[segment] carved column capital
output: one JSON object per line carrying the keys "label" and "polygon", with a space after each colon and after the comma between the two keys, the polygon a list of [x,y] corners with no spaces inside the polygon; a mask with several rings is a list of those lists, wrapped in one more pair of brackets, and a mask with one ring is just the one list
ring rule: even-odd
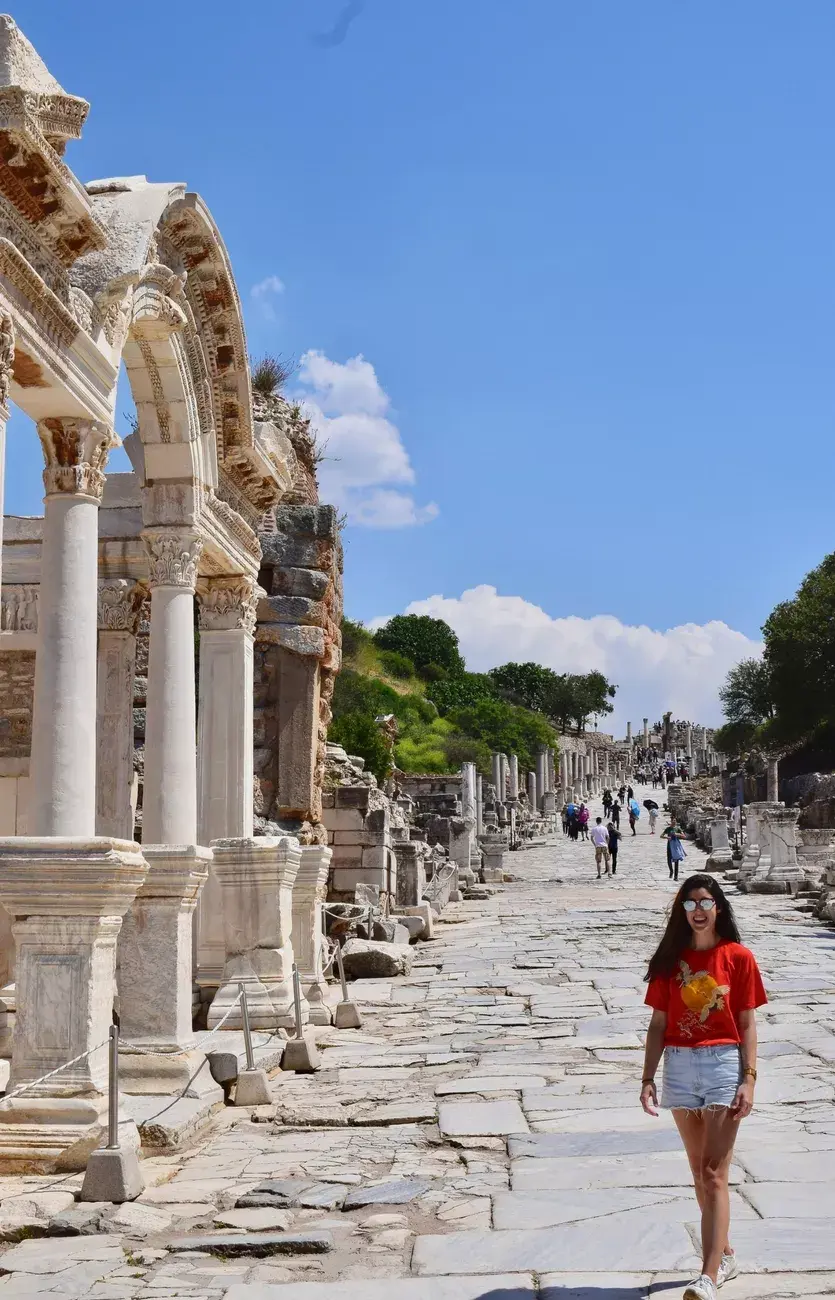
{"label": "carved column capital", "polygon": [[105,478],[104,471],[110,450],[121,442],[113,430],[104,423],[76,417],[49,417],[38,422],[37,427],[46,462],[43,479],[47,495],[62,494],[83,495],[101,501]]}
{"label": "carved column capital", "polygon": [[100,631],[118,631],[136,634],[143,601],[147,593],[145,587],[128,579],[99,579],[98,592],[98,626]]}
{"label": "carved column capital", "polygon": [[204,541],[192,530],[185,528],[157,528],[144,531],[142,537],[148,557],[151,587],[167,586],[189,588],[192,592],[196,588],[198,565]]}
{"label": "carved column capital", "polygon": [[243,630],[252,635],[255,629],[257,601],[264,593],[254,580],[244,575],[236,575],[201,579],[198,588],[198,613],[200,629],[204,631]]}
{"label": "carved column capital", "polygon": [[15,348],[15,341],[14,328],[12,317],[6,312],[0,312],[0,418],[7,419],[9,414],[8,405],[9,388],[12,376]]}

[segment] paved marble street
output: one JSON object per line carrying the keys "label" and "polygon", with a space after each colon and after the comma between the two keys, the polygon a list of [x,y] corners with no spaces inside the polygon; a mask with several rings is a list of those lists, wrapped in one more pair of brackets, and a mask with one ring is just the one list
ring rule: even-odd
{"label": "paved marble street", "polygon": [[[210,1138],[188,1156],[144,1162],[148,1188],[140,1200],[117,1211],[101,1206],[100,1235],[24,1240],[0,1254],[0,1300],[44,1294],[90,1296],[92,1300],[185,1296],[262,1300],[633,1300],[649,1295],[677,1296],[696,1268],[697,1215],[686,1162],[669,1116],[651,1120],[638,1105],[644,1024],[642,972],[671,894],[662,842],[650,836],[644,816],[636,839],[625,829],[616,880],[596,881],[592,847],[557,838],[509,858],[516,880],[488,899],[447,908],[434,941],[420,946],[411,978],[354,985],[366,1021],[361,1032],[320,1031],[324,1068],[313,1077],[279,1075],[274,1082],[275,1108],[255,1114],[226,1110]],[[745,1274],[724,1288],[729,1300],[835,1294],[835,930],[819,926],[789,899],[734,895],[744,939],[758,955],[772,1002],[760,1016],[761,1066],[755,1114],[743,1124],[733,1169],[733,1237]],[[79,1179],[0,1179],[0,1226],[65,1210]],[[292,1254],[237,1255],[252,1231],[290,1233]],[[690,847],[687,868],[698,869],[705,855]],[[215,1247],[202,1237],[223,1234]]]}

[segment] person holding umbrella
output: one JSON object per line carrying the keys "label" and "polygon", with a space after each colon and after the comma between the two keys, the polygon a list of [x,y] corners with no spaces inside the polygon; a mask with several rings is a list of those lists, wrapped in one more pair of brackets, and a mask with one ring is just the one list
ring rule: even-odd
{"label": "person holding umbrella", "polygon": [[659,806],[657,802],[651,799],[646,799],[643,803],[643,807],[648,810],[649,816],[650,833],[655,835],[655,828],[659,814]]}
{"label": "person holding umbrella", "polygon": [[640,815],[640,806],[635,798],[633,797],[629,799],[628,808],[629,823],[634,837],[636,834],[636,823]]}

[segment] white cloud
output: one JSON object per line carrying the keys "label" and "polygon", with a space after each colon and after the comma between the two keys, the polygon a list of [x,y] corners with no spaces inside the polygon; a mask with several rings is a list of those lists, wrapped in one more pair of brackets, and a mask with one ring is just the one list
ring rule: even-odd
{"label": "white cloud", "polygon": [[284,293],[286,287],[278,275],[269,275],[251,287],[251,296],[253,300],[259,307],[264,318],[271,321],[276,320],[276,314],[273,304],[274,299]]}
{"label": "white cloud", "polygon": [[601,671],[618,686],[614,714],[602,723],[601,729],[622,737],[629,719],[639,729],[643,717],[648,715],[651,724],[670,708],[675,716],[708,725],[718,725],[722,719],[717,693],[729,669],[743,658],[760,655],[763,645],[717,620],[702,625],[689,623],[663,630],[627,625],[612,615],[553,618],[542,609],[520,597],[499,595],[495,587],[484,585],[465,591],[457,599],[436,595],[411,603],[405,612],[443,618],[457,632],[468,668],[478,672],[508,661],[536,661],[561,672]]}
{"label": "white cloud", "polygon": [[320,351],[310,350],[301,357],[299,376],[302,400],[326,454],[319,468],[320,497],[346,511],[353,524],[376,528],[398,528],[423,524],[437,517],[438,508],[433,502],[420,507],[410,494],[396,490],[395,485],[413,485],[416,476],[398,429],[389,417],[390,400],[378,381],[373,365],[359,355],[343,363],[332,361]]}

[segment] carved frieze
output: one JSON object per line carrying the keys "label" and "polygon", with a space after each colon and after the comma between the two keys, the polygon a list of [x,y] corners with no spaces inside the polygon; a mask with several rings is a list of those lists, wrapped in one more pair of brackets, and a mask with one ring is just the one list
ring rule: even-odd
{"label": "carved frieze", "polygon": [[33,633],[38,631],[38,588],[34,586],[13,584],[2,587],[2,603],[0,607],[0,627],[4,631],[28,632]]}
{"label": "carved frieze", "polygon": [[[7,411],[10,384],[14,360],[15,344],[14,328],[12,318],[9,314],[0,311],[0,407]],[[0,409],[0,416],[4,410]]]}
{"label": "carved frieze", "polygon": [[105,478],[104,471],[110,450],[119,444],[119,438],[111,428],[103,423],[75,417],[50,418],[39,421],[37,428],[46,461],[43,479],[47,494],[67,493],[85,495],[101,500]]}
{"label": "carved frieze", "polygon": [[146,530],[142,535],[149,561],[151,587],[168,586],[196,588],[198,567],[204,540],[188,529],[162,528]]}
{"label": "carved frieze", "polygon": [[205,631],[213,631],[242,629],[252,635],[255,629],[257,601],[264,593],[251,578],[240,575],[201,580],[198,589],[199,604],[198,609],[199,627]]}

